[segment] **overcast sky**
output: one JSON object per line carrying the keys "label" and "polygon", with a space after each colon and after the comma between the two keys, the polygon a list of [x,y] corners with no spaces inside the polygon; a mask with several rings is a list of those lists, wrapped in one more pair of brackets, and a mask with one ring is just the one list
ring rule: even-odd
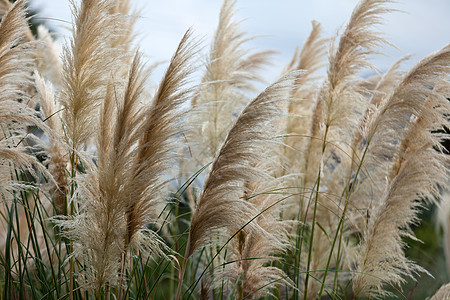
{"label": "overcast sky", "polygon": [[[274,81],[290,58],[296,46],[300,47],[311,29],[311,20],[316,20],[322,24],[325,36],[332,36],[345,24],[358,0],[238,0],[235,7],[239,9],[235,19],[245,19],[241,26],[243,30],[251,36],[260,36],[246,45],[257,50],[273,49],[279,52],[273,59],[274,65],[268,68],[265,78],[269,81]],[[134,7],[140,9],[141,17],[137,23],[138,41],[141,48],[152,62],[170,59],[181,37],[189,27],[193,27],[196,35],[204,39],[206,45],[211,38],[217,25],[222,0],[134,0]],[[372,61],[383,72],[396,60],[407,54],[414,54],[413,58],[403,66],[406,70],[428,54],[441,48],[450,42],[450,0],[400,0],[388,6],[403,12],[393,12],[385,16],[385,24],[377,29],[383,32],[388,40],[400,49],[388,48],[384,51],[388,56],[377,57]],[[32,0],[32,5],[40,10],[39,17],[59,19],[48,21],[51,26],[59,31],[62,37],[66,36],[70,33],[62,29],[71,19],[69,0]]]}

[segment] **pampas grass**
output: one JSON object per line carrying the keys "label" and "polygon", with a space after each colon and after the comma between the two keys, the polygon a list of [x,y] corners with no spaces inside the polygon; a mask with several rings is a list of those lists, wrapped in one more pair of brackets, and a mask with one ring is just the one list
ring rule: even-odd
{"label": "pampas grass", "polygon": [[[273,125],[282,113],[281,109],[283,98],[287,96],[293,80],[292,76],[287,76],[270,86],[250,103],[243,111],[230,131],[212,166],[201,195],[198,200],[192,215],[184,263],[200,247],[208,242],[214,234],[223,230],[228,230],[226,236],[232,236],[237,234],[242,230],[242,243],[246,243],[247,237],[254,240],[249,243],[254,243],[259,239],[264,238],[254,236],[253,231],[264,230],[258,226],[258,222],[251,222],[261,211],[243,199],[251,190],[251,186],[267,179],[264,170],[258,161],[262,157],[269,161],[272,153],[267,145],[271,143],[270,138],[276,133],[276,129]],[[255,287],[242,292],[246,297]],[[244,270],[243,280],[247,281],[247,270]],[[241,245],[246,248],[255,247],[255,245]],[[259,281],[251,283],[257,286]],[[238,259],[244,259],[250,257],[241,257]],[[240,251],[252,251],[247,249]],[[236,248],[231,251],[238,251]]]}
{"label": "pampas grass", "polygon": [[[24,42],[25,33],[28,29],[25,16],[24,1],[19,1],[12,6],[2,19],[0,26],[0,35],[2,38],[0,44],[0,83],[1,87],[0,104],[0,119],[2,130],[0,145],[0,154],[2,169],[10,169],[10,164],[14,164],[18,167],[23,167],[33,173],[33,166],[40,167],[35,156],[25,153],[27,146],[24,140],[26,136],[26,127],[31,125],[45,128],[45,125],[36,116],[34,111],[28,107],[27,103],[31,102],[31,98],[30,94],[22,90],[30,85],[32,80],[31,73],[33,69],[33,63],[32,54],[33,44]],[[10,182],[7,178],[10,171],[7,171],[2,185],[2,189],[7,188]],[[40,168],[42,172],[44,168]]]}
{"label": "pampas grass", "polygon": [[443,235],[444,253],[447,266],[447,270],[450,270],[450,198],[448,194],[444,194],[439,204],[438,217],[439,225],[442,227]]}
{"label": "pampas grass", "polygon": [[[287,94],[290,88],[289,82],[284,78],[268,88],[246,107],[230,131],[212,166],[211,172],[205,182],[205,187],[198,201],[191,220],[190,235],[187,252],[189,257],[202,244],[206,242],[209,232],[215,229],[233,225],[239,228],[245,225],[251,214],[250,207],[246,208],[245,202],[239,199],[247,193],[248,185],[260,178],[264,178],[264,173],[257,169],[259,158],[264,157],[269,160],[271,152],[266,147],[270,137],[271,127],[274,122],[274,118],[279,118],[281,113],[278,107],[283,100],[283,94]],[[254,225],[250,222],[249,226]]]}
{"label": "pampas grass", "polygon": [[450,284],[445,284],[447,285],[443,285],[436,293],[434,296],[429,299],[431,300],[448,299],[450,298]]}
{"label": "pampas grass", "polygon": [[[45,27],[40,27],[36,38],[29,35],[24,0],[13,4],[3,0],[0,4],[0,118],[2,132],[0,142],[1,208],[0,299],[352,299],[415,295],[408,284],[422,281],[430,272],[407,254],[406,248],[415,237],[413,228],[420,225],[420,211],[438,207],[446,243],[443,252],[448,256],[448,220],[447,195],[449,160],[441,143],[448,139],[450,49],[448,45],[426,57],[406,73],[400,66],[409,56],[395,62],[387,72],[362,79],[361,71],[377,70],[368,59],[390,43],[373,29],[393,10],[389,0],[362,0],[355,8],[346,26],[335,38],[324,37],[319,23],[313,20],[311,33],[280,73],[281,77],[258,94],[257,83],[265,82],[260,69],[270,62],[271,50],[255,51],[246,49],[247,37],[234,19],[237,1],[223,0],[217,28],[202,65],[198,60],[204,48],[190,28],[182,37],[158,85],[149,83],[153,78],[134,42],[133,26],[138,16],[131,15],[132,0],[84,0],[72,3],[73,19],[72,35],[59,55],[59,46]],[[437,291],[424,291],[435,300],[447,297],[448,284]],[[194,83],[196,69],[202,76]]]}
{"label": "pampas grass", "polygon": [[223,1],[219,17],[219,21],[207,60],[201,84],[192,100],[192,104],[196,109],[191,116],[194,129],[189,138],[194,144],[194,151],[198,150],[193,158],[200,167],[212,161],[215,157],[233,124],[233,120],[229,116],[237,114],[251,101],[245,92],[255,90],[254,81],[263,81],[258,73],[268,61],[271,51],[251,52],[244,47],[245,43],[251,38],[244,35],[239,28],[240,22],[233,20],[235,12],[234,6],[236,1],[232,0]]}
{"label": "pampas grass", "polygon": [[91,1],[87,0],[81,2],[81,7],[74,7],[74,18],[73,37],[69,46],[64,47],[63,78],[64,82],[60,100],[62,106],[68,139],[68,143],[74,151],[78,151],[93,136],[92,128],[98,128],[98,110],[108,81],[115,66],[114,61],[118,57],[117,50],[108,45],[111,34],[114,35],[116,23],[120,21],[116,16],[108,13],[114,1]]}
{"label": "pampas grass", "polygon": [[183,90],[183,83],[190,71],[189,60],[193,53],[190,32],[186,32],[152,102],[148,108],[140,106],[145,80],[140,60],[141,56],[138,52],[132,62],[123,96],[118,96],[114,83],[110,83],[107,88],[100,115],[100,131],[95,143],[98,152],[97,167],[79,178],[77,194],[79,211],[75,218],[61,223],[67,231],[66,235],[77,242],[74,253],[88,268],[84,281],[87,287],[95,288],[98,295],[104,285],[118,285],[119,271],[126,272],[121,267],[121,259],[125,260],[127,253],[131,250],[162,254],[163,245],[157,235],[146,228],[148,222],[155,222],[164,207],[161,196],[165,182],[164,173],[174,162],[176,151],[172,150],[177,144],[175,137],[179,134],[179,124],[182,114],[180,107],[186,99],[187,90]]}

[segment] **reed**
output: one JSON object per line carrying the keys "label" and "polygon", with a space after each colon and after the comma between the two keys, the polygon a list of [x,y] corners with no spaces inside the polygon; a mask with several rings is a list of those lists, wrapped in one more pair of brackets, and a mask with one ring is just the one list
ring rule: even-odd
{"label": "reed", "polygon": [[255,84],[265,83],[262,68],[270,62],[271,50],[256,51],[245,48],[249,38],[240,30],[240,21],[235,21],[236,1],[224,0],[209,50],[205,50],[190,28],[184,33],[158,84],[150,84],[152,75],[135,43],[134,25],[137,19],[130,0],[83,0],[72,4],[73,18],[72,35],[61,48],[43,25],[34,38],[28,28],[25,1],[0,0],[0,174],[0,299],[362,299],[387,298],[393,296],[448,298],[448,285],[435,279],[435,287],[424,292],[410,287],[435,271],[410,257],[407,247],[417,240],[413,229],[420,226],[422,210],[433,209],[438,212],[444,246],[438,250],[449,260],[448,182],[450,161],[442,143],[449,139],[450,85],[450,45],[430,54],[407,72],[400,69],[407,56],[395,62],[385,73],[363,78],[361,72],[376,69],[368,59],[390,43],[374,29],[392,9],[390,0],[362,0],[355,8],[346,26],[333,38],[324,37],[319,23],[313,20],[311,32],[281,72],[280,78],[260,92]]}

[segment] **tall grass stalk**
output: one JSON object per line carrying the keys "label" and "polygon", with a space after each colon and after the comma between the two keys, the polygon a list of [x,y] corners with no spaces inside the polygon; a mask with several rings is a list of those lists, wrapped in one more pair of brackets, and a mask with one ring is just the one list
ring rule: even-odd
{"label": "tall grass stalk", "polygon": [[281,77],[261,92],[256,87],[264,82],[263,67],[269,63],[273,50],[254,51],[246,48],[248,38],[240,28],[241,22],[235,20],[237,1],[223,0],[216,30],[207,51],[194,36],[195,29],[187,29],[158,84],[152,83],[152,66],[147,67],[134,39],[135,14],[131,0],[83,0],[71,4],[73,15],[72,34],[61,47],[43,25],[33,37],[29,28],[25,1],[0,0],[0,289],[0,299],[361,299],[396,296],[441,299],[449,293],[446,282],[437,282],[433,290],[413,289],[410,282],[416,281],[418,288],[429,273],[420,261],[414,262],[406,249],[411,240],[416,240],[413,228],[420,225],[420,211],[432,208],[439,212],[445,243],[442,257],[450,257],[447,195],[450,161],[442,142],[449,139],[450,91],[450,45],[428,55],[406,73],[399,68],[406,57],[396,61],[388,71],[365,78],[361,73],[377,69],[368,60],[389,43],[374,29],[392,9],[390,0],[361,0],[341,32],[330,38],[323,36],[320,23],[312,21],[312,31],[281,72]]}

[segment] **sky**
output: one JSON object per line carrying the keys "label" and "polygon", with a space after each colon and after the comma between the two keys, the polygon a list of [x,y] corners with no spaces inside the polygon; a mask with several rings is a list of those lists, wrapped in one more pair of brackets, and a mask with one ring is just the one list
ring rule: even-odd
{"label": "sky", "polygon": [[[279,52],[272,58],[273,65],[267,68],[263,77],[269,82],[276,80],[284,66],[289,62],[296,47],[301,46],[311,29],[311,21],[315,20],[323,24],[324,36],[331,37],[344,27],[358,1],[350,0],[237,0],[235,6],[238,10],[236,14],[236,20],[243,20],[240,28],[250,36],[256,37],[245,45],[254,50],[275,50]],[[203,45],[207,50],[217,24],[222,0],[134,0],[133,7],[139,10],[139,19],[136,26],[138,44],[150,63],[169,60],[185,31],[190,27],[194,28],[195,35],[204,41]],[[390,65],[400,58],[408,54],[414,55],[402,68],[407,70],[425,56],[443,47],[450,42],[450,0],[399,0],[395,3],[389,4],[390,8],[398,10],[385,15],[385,24],[375,29],[383,33],[385,38],[397,48],[387,46],[382,52],[386,55],[374,57],[372,62],[382,72],[388,69]],[[37,17],[46,19],[49,25],[57,30],[60,41],[64,44],[64,38],[71,34],[67,29],[71,21],[70,0],[31,0],[31,5],[39,10]],[[163,70],[156,70],[155,77],[161,77]]]}

